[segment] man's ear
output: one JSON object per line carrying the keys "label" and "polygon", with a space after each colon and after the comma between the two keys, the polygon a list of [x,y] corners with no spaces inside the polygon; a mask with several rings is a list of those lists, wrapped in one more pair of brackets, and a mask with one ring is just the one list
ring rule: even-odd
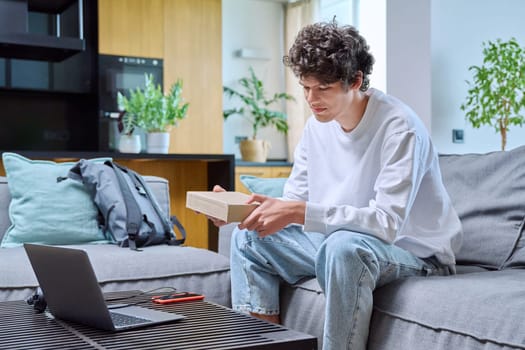
{"label": "man's ear", "polygon": [[357,71],[357,72],[355,75],[355,79],[354,83],[350,86],[351,89],[355,89],[359,90],[361,87],[363,83],[364,77],[364,75],[362,71]]}

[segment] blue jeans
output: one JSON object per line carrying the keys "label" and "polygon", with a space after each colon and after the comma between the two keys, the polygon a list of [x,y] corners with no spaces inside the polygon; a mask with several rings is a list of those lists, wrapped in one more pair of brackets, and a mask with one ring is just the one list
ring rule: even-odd
{"label": "blue jeans", "polygon": [[304,232],[300,226],[290,226],[275,234],[262,238],[252,231],[235,229],[233,233],[231,254],[232,304],[235,310],[275,316],[280,313],[279,304],[279,287],[282,281],[293,284],[307,277],[316,277],[326,297],[323,349],[340,349],[365,350],[368,336],[368,331],[373,305],[373,289],[397,279],[412,276],[445,275],[450,273],[446,266],[442,266],[433,259],[420,259],[409,252],[394,245],[386,243],[372,236],[349,231],[337,231],[329,235],[311,232]]}

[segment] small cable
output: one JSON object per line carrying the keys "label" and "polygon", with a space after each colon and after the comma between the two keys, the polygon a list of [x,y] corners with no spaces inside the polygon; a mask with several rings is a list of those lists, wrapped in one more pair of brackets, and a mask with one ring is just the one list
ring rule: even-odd
{"label": "small cable", "polygon": [[[105,299],[106,302],[111,301],[115,301],[126,300],[138,297],[154,292],[167,289],[171,292],[176,292],[177,290],[176,288],[172,287],[161,287],[153,289],[146,291],[144,291],[134,295],[124,297],[120,297]],[[120,305],[108,305],[108,309],[116,309],[123,308],[140,304],[149,302],[151,300],[138,300],[140,301],[132,302]]]}
{"label": "small cable", "polygon": [[173,292],[177,291],[177,289],[173,287],[160,287],[158,288],[153,289],[146,291],[140,292],[140,293],[128,296],[122,297],[111,298],[105,299],[106,303],[108,301],[116,301],[129,299],[141,296],[146,294],[165,289],[168,289]]}
{"label": "small cable", "polygon": [[124,308],[140,304],[145,303],[150,301],[148,300],[143,300],[135,302],[125,304],[119,305],[121,304],[113,305],[108,306],[108,310],[109,308],[110,310]]}

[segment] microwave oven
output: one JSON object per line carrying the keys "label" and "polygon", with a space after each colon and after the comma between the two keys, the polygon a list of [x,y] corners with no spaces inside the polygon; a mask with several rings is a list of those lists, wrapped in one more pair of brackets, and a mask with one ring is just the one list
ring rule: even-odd
{"label": "microwave oven", "polygon": [[158,58],[135,57],[100,54],[98,62],[99,66],[99,118],[100,122],[99,131],[99,149],[105,151],[115,151],[118,147],[119,134],[118,127],[118,119],[119,112],[118,108],[117,97],[119,92],[129,97],[130,90],[145,87],[145,74],[152,75],[154,83],[163,87],[163,60]]}

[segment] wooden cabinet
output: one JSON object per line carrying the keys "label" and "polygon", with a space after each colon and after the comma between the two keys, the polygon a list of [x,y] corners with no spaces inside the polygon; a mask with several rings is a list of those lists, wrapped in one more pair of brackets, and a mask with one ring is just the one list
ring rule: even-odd
{"label": "wooden cabinet", "polygon": [[285,166],[235,166],[235,190],[246,193],[250,193],[246,187],[241,183],[240,178],[241,175],[250,175],[258,177],[270,178],[281,177],[289,177],[291,170],[290,164]]}
{"label": "wooden cabinet", "polygon": [[221,20],[222,12],[221,0],[164,0],[164,75],[166,88],[180,77],[184,80],[183,96],[190,104],[187,118],[181,121],[177,127],[172,129],[171,135],[170,153],[223,153],[222,74],[222,24]]}
{"label": "wooden cabinet", "polygon": [[[58,162],[69,161],[76,161],[83,158],[111,157],[118,163],[130,168],[143,175],[151,175],[163,177],[168,180],[170,189],[170,205],[171,213],[176,215],[187,231],[186,245],[218,251],[218,230],[206,217],[186,208],[186,192],[190,190],[197,191],[211,190],[214,184],[218,184],[225,188],[233,187],[234,165],[234,155],[197,155],[187,154],[181,155],[177,154],[163,155],[104,153],[76,152],[18,152],[29,159],[46,159]],[[5,176],[5,172],[0,158],[0,175]]]}
{"label": "wooden cabinet", "polygon": [[178,126],[171,129],[170,153],[209,154],[221,154],[223,150],[222,79],[222,9],[221,0],[99,0],[99,52],[105,54],[163,58],[164,74],[164,86],[166,91],[180,77],[183,81],[183,98],[190,103],[187,118],[179,122]]}
{"label": "wooden cabinet", "polygon": [[160,58],[164,57],[164,0],[99,0],[99,52],[103,54]]}

